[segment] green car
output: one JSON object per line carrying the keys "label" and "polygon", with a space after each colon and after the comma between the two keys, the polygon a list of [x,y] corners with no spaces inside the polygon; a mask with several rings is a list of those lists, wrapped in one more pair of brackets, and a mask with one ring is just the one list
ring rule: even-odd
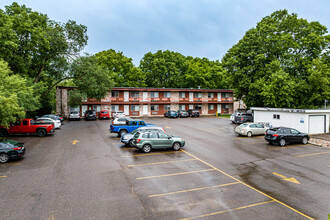
{"label": "green car", "polygon": [[134,135],[133,142],[133,146],[141,150],[146,153],[148,153],[153,149],[162,149],[171,148],[174,150],[178,151],[182,146],[183,148],[185,144],[185,140],[182,138],[177,136],[169,135],[163,132],[155,131],[152,131],[148,132],[138,132]]}

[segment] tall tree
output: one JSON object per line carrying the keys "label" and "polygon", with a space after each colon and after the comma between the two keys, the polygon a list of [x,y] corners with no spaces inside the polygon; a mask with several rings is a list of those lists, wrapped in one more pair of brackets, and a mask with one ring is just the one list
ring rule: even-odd
{"label": "tall tree", "polygon": [[10,122],[15,122],[16,119],[25,117],[26,111],[34,111],[40,107],[39,98],[37,94],[35,94],[34,84],[23,78],[17,74],[13,74],[9,68],[7,63],[0,59],[0,107],[0,125],[5,126],[9,126]]}
{"label": "tall tree", "polygon": [[148,87],[155,87],[176,88],[181,88],[184,84],[184,80],[183,78],[188,66],[186,62],[186,57],[179,53],[171,51],[163,51],[159,50],[154,54],[150,52],[144,55],[144,56],[140,62],[140,67],[142,71],[146,74],[146,83]]}
{"label": "tall tree", "polygon": [[112,49],[100,52],[95,55],[98,65],[108,72],[109,76],[111,77],[113,81],[115,86],[120,87],[142,87],[146,86],[145,81],[145,74],[139,69],[134,66],[131,58],[125,57],[122,52],[117,52]]}
{"label": "tall tree", "polygon": [[[327,34],[327,29],[318,22],[309,22],[304,19],[299,19],[296,14],[290,14],[285,10],[275,12],[261,20],[256,27],[249,30],[242,39],[227,52],[222,61],[223,65],[230,75],[231,84],[235,89],[235,95],[239,98],[243,98],[248,106],[291,107],[295,108],[306,107],[306,103],[310,103],[308,107],[316,107],[322,103],[310,102],[310,98],[315,91],[308,86],[309,77],[311,72],[309,71],[314,59],[321,59],[329,54],[330,38]],[[269,102],[268,98],[272,97],[280,100],[280,92],[276,94],[269,89],[281,80],[293,86],[291,91],[285,94],[290,103],[284,102]],[[267,91],[274,93],[267,95]],[[259,88],[265,86],[270,88]]]}

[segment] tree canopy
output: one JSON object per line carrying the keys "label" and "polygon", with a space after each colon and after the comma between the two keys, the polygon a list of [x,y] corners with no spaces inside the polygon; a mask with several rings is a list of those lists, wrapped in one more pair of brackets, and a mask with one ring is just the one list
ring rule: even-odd
{"label": "tree canopy", "polygon": [[329,88],[329,75],[326,73],[329,67],[328,56],[330,43],[330,39],[326,27],[317,22],[309,22],[304,19],[298,18],[296,14],[290,14],[285,10],[275,12],[261,20],[256,27],[248,30],[243,38],[227,52],[222,61],[224,67],[228,73],[231,84],[235,90],[235,95],[239,98],[243,98],[248,106],[288,107],[295,108],[311,108],[320,106],[322,100],[329,99],[329,89],[323,89],[315,90],[310,84],[321,85]]}

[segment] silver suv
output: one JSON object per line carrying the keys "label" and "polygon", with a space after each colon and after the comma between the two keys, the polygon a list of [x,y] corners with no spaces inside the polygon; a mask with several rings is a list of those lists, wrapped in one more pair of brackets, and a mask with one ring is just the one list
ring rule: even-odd
{"label": "silver suv", "polygon": [[69,115],[68,120],[80,120],[80,115],[78,111],[71,111]]}

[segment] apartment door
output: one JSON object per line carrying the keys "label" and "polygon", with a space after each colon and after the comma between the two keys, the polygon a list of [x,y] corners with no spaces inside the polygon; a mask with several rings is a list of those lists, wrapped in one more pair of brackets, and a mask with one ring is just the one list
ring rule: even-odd
{"label": "apartment door", "polygon": [[148,105],[143,105],[143,115],[148,115]]}
{"label": "apartment door", "polygon": [[221,93],[217,93],[218,102],[219,101],[221,101]]}
{"label": "apartment door", "polygon": [[124,105],[124,113],[127,117],[129,114],[129,105]]}
{"label": "apartment door", "polygon": [[191,101],[192,103],[193,99],[193,92],[189,92],[189,101]]}
{"label": "apartment door", "polygon": [[148,96],[148,92],[143,92],[143,101],[147,101]]}
{"label": "apartment door", "polygon": [[[218,104],[217,107],[217,112],[220,113],[221,113],[221,104]],[[219,93],[218,92],[218,94],[219,94]]]}
{"label": "apartment door", "polygon": [[124,95],[124,101],[127,102],[129,101],[129,92],[126,92],[125,90]]}

